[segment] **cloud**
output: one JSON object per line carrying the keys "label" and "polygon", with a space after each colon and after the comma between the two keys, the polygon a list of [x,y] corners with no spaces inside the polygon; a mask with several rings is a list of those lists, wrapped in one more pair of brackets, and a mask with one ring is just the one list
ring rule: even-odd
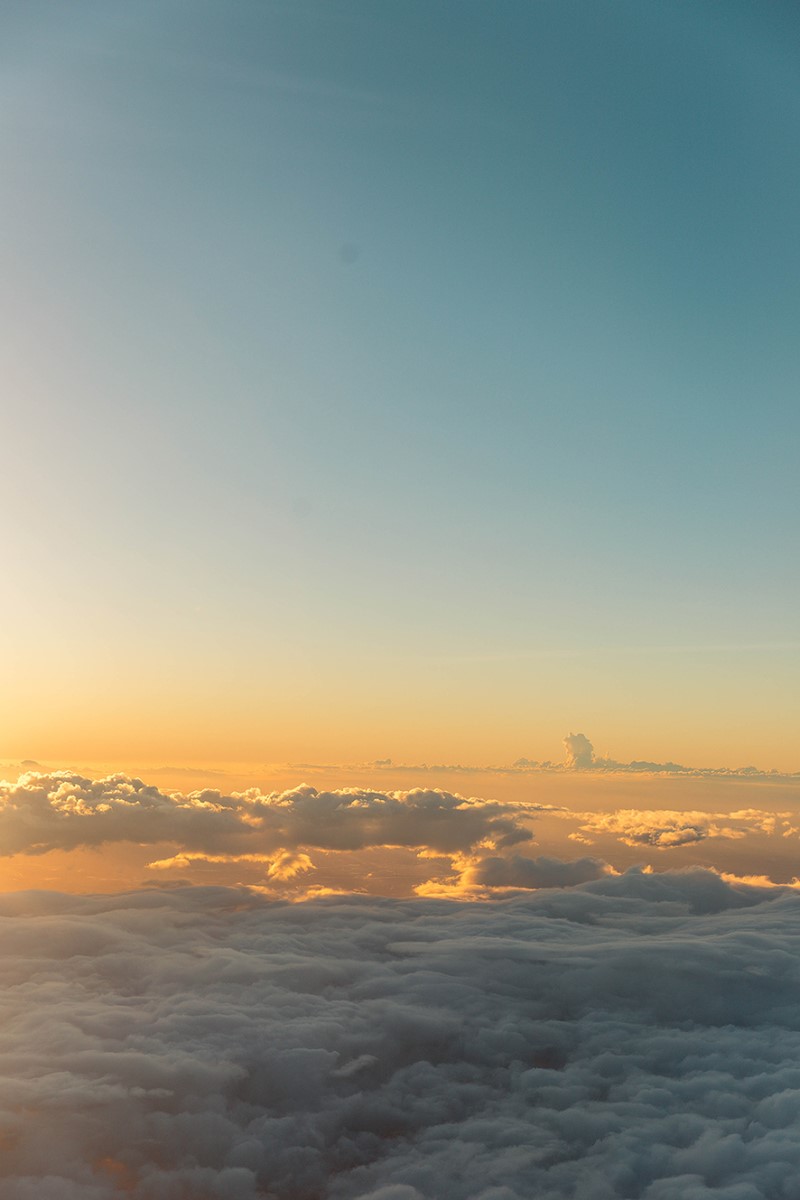
{"label": "cloud", "polygon": [[796,778],[800,772],[785,774],[773,770],[765,771],[754,766],[730,767],[692,767],[670,761],[660,762],[644,760],[633,760],[629,762],[621,762],[607,756],[595,757],[593,743],[582,733],[569,733],[563,740],[565,755],[564,763],[540,762],[523,757],[516,760],[512,769],[531,772],[559,770],[578,770],[599,773],[619,773],[673,775],[685,775],[701,777],[774,778]]}
{"label": "cloud", "polygon": [[[703,767],[683,765],[671,761],[659,762],[644,760],[621,762],[609,757],[583,757],[579,763],[575,762],[570,750],[565,761],[557,762],[519,757],[510,765],[482,765],[410,763],[386,765],[381,762],[360,765],[359,769],[372,768],[393,773],[458,774],[515,775],[561,773],[575,770],[590,771],[594,774],[638,774],[668,776],[685,776],[701,778],[734,778],[779,780],[800,778],[800,772],[782,772],[775,769],[765,770],[751,765],[738,767]],[[342,769],[342,764],[331,764],[317,769]],[[586,740],[593,756],[593,746]],[[575,737],[584,735],[568,735]]]}
{"label": "cloud", "polygon": [[584,734],[580,733],[575,734],[569,733],[564,737],[565,763],[568,769],[588,769],[594,764],[594,753],[592,744]]}
{"label": "cloud", "polygon": [[[620,762],[607,756],[599,758],[595,756],[593,745],[583,733],[574,734],[570,733],[564,739],[566,769],[592,770],[600,772],[671,775],[689,775],[705,777],[728,776],[749,778],[774,777],[795,778],[800,772],[783,776],[775,770],[766,771],[751,765],[733,768],[727,767],[712,768],[687,766],[670,761],[658,762],[643,760],[633,760],[629,762]],[[540,765],[522,758],[518,763],[533,767]],[[548,767],[552,764],[540,764]]]}
{"label": "cloud", "polygon": [[314,864],[308,855],[303,853],[292,853],[284,850],[272,860],[267,871],[268,878],[280,881],[287,881],[299,875],[316,869]]}
{"label": "cloud", "polygon": [[590,844],[595,838],[609,835],[629,846],[650,846],[662,849],[683,846],[714,838],[730,840],[740,840],[752,834],[760,834],[789,836],[796,831],[790,822],[791,812],[773,812],[754,809],[720,812],[620,809],[610,813],[595,813],[587,812],[570,814],[581,823],[578,832],[569,836],[572,840]]}
{"label": "cloud", "polygon": [[769,1200],[793,1194],[800,1169],[800,1045],[796,1000],[800,977],[800,896],[790,889],[732,886],[710,872],[610,875],[579,886],[482,903],[330,897],[298,905],[271,902],[247,889],[185,888],[95,898],[24,892],[0,896],[0,1192],[5,1200],[157,1200],[185,1195],[223,1200],[368,1200],[565,1200],[576,1196],[612,1200]]}
{"label": "cloud", "polygon": [[148,863],[148,869],[157,871],[179,869],[184,870],[196,863],[213,864],[238,864],[243,863],[263,865],[265,869],[267,878],[285,882],[300,874],[315,870],[315,865],[307,854],[282,851],[274,857],[262,854],[214,854],[182,851],[177,854],[164,859],[155,860]]}
{"label": "cloud", "polygon": [[598,858],[586,857],[567,861],[544,854],[534,858],[513,854],[504,856],[453,856],[449,874],[424,881],[414,888],[415,895],[426,897],[465,899],[478,901],[514,891],[570,887],[617,873],[614,867]]}
{"label": "cloud", "polygon": [[[255,789],[229,795],[209,789],[187,795],[162,793],[157,787],[121,774],[94,781],[69,772],[23,775],[16,784],[0,783],[0,854],[35,854],[114,842],[173,843],[189,854],[238,857],[308,847],[335,850],[356,850],[374,846],[427,847],[444,854],[464,852],[476,846],[505,847],[532,839],[521,818],[524,806],[467,798],[437,789],[416,789],[406,792],[384,792],[354,788],[322,792],[307,784],[282,793],[265,794]],[[525,806],[526,817],[536,810]]]}
{"label": "cloud", "polygon": [[[455,774],[518,775],[578,771],[596,774],[636,774],[707,778],[726,777],[756,779],[795,779],[800,777],[800,772],[789,773],[760,769],[754,766],[730,767],[706,767],[688,766],[671,761],[659,762],[645,760],[619,761],[607,756],[596,757],[591,741],[582,733],[570,733],[563,740],[565,751],[564,761],[558,762],[519,757],[510,765],[482,765],[410,763],[393,763],[390,759],[376,760],[369,764],[361,764],[360,768],[394,773]],[[341,764],[324,766],[318,764],[312,768],[320,771],[341,769]]]}
{"label": "cloud", "polygon": [[22,776],[16,784],[0,783],[0,853],[7,855],[18,853],[38,854],[51,850],[124,841],[147,843],[170,840],[186,847],[212,852],[229,845],[232,849],[244,829],[242,800],[208,791],[184,797],[165,795],[157,787],[120,774],[94,781],[68,771],[49,774],[30,773]]}
{"label": "cloud", "polygon": [[761,875],[754,875],[742,876],[727,872],[719,872],[721,878],[727,882],[733,884],[740,884],[748,886],[766,888],[783,887],[795,889],[800,889],[800,879],[794,877],[788,882],[780,884],[776,884],[769,876]]}
{"label": "cloud", "polygon": [[597,774],[636,774],[709,778],[726,777],[775,780],[800,778],[800,772],[788,773],[761,769],[751,765],[736,767],[701,767],[685,765],[671,761],[659,762],[642,759],[622,762],[607,756],[597,757],[590,739],[584,733],[568,733],[563,740],[565,759],[560,762],[519,757],[510,765],[486,765],[442,763],[400,763],[388,758],[377,759],[367,763],[347,764],[295,763],[295,769],[330,772],[345,770],[388,772],[395,774],[479,774],[503,776],[579,771]]}
{"label": "cloud", "polygon": [[506,857],[488,856],[478,860],[465,871],[463,878],[467,885],[478,885],[496,888],[517,888],[528,889],[568,887],[598,879],[612,871],[608,864],[597,858],[585,857],[576,860],[566,861],[551,856],[526,857],[519,854]]}

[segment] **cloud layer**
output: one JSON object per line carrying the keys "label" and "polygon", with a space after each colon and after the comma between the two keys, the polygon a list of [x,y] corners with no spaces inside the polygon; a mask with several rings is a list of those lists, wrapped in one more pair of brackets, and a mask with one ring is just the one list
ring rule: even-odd
{"label": "cloud layer", "polygon": [[608,876],[582,886],[482,904],[340,898],[297,905],[270,903],[245,890],[197,889],[103,897],[21,893],[0,897],[0,1188],[4,1200],[185,1200],[530,1200],[775,1200],[793,1195],[800,1172],[800,1034],[796,1012],[800,972],[800,897],[787,891],[729,886],[711,873]]}
{"label": "cloud layer", "polygon": [[[215,790],[169,794],[139,779],[118,775],[95,781],[70,772],[25,774],[16,784],[0,783],[0,855],[17,855],[14,879],[29,884],[30,875],[21,858],[62,851],[61,861],[44,866],[38,877],[48,886],[73,887],[71,851],[103,889],[136,886],[146,877],[154,881],[259,885],[278,895],[316,894],[322,889],[366,890],[372,894],[481,897],[498,890],[561,887],[587,882],[630,865],[632,848],[659,865],[666,858],[695,853],[706,867],[738,875],[771,874],[776,880],[789,880],[796,871],[797,822],[791,808],[618,808],[608,811],[587,810],[588,789],[578,808],[536,803],[518,797],[504,802],[466,797],[443,789],[425,788],[393,792],[354,786],[327,791],[306,785],[269,794],[256,789],[228,794]],[[576,859],[564,850],[577,844],[596,847],[596,856]],[[542,847],[537,857],[527,852],[535,831]],[[105,849],[102,855],[81,856],[84,847]],[[95,884],[76,882],[83,891]]]}
{"label": "cloud layer", "polygon": [[[689,766],[671,761],[659,762],[645,760],[619,761],[608,756],[596,756],[592,742],[585,734],[569,732],[563,739],[564,758],[561,762],[520,757],[510,766],[479,766],[459,764],[395,763],[390,759],[380,759],[368,764],[369,768],[380,771],[435,774],[469,774],[510,775],[561,772],[590,772],[594,774],[619,774],[698,777],[704,778],[791,779],[800,778],[800,772],[789,773],[761,769],[751,765],[736,767],[705,767]],[[305,764],[315,770],[320,769],[319,764]],[[335,769],[332,763],[326,769]]]}
{"label": "cloud layer", "polygon": [[[777,772],[766,772],[753,766],[734,768],[701,768],[685,766],[671,761],[660,763],[642,760],[621,762],[605,756],[599,757],[595,755],[593,743],[582,733],[569,733],[563,739],[564,753],[564,769],[570,770],[619,773],[677,775],[755,777],[774,776]],[[552,768],[553,764],[539,764],[527,759],[519,759],[516,765],[535,769],[541,767]]]}

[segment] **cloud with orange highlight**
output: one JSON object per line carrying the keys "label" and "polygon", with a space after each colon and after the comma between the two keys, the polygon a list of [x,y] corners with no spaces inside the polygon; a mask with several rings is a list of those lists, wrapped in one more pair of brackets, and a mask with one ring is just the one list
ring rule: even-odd
{"label": "cloud with orange highlight", "polygon": [[425,847],[443,854],[464,852],[480,845],[497,849],[532,840],[529,822],[537,807],[465,797],[434,788],[389,793],[355,787],[323,792],[306,784],[281,793],[263,793],[255,789],[228,795],[209,789],[189,794],[167,794],[141,780],[118,775],[94,781],[67,771],[49,774],[24,774],[16,784],[0,783],[0,855],[33,854],[120,842],[176,844],[184,862],[194,855],[210,861],[229,861],[305,847],[348,851],[380,846]]}
{"label": "cloud with orange highlight", "polygon": [[789,821],[793,814],[788,811],[775,812],[750,809],[731,812],[621,809],[612,812],[580,812],[569,815],[579,822],[579,829],[568,837],[575,841],[590,844],[599,837],[611,836],[627,846],[649,846],[658,849],[668,849],[692,844],[710,839],[739,840],[756,833],[771,835],[779,833],[785,836],[795,832]]}

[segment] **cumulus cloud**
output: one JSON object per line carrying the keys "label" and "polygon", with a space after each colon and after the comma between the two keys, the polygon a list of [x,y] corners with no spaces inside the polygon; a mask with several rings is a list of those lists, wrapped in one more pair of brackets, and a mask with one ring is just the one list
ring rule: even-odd
{"label": "cumulus cloud", "polygon": [[[462,852],[479,845],[500,849],[531,839],[532,833],[522,822],[520,805],[467,798],[437,789],[415,789],[405,792],[384,792],[354,788],[323,792],[306,784],[286,792],[265,794],[255,789],[229,795],[209,789],[187,795],[162,793],[157,787],[120,774],[94,781],[69,772],[23,775],[16,784],[0,783],[0,854],[34,854],[123,841],[145,844],[173,842],[186,852],[211,858],[222,855],[237,857],[308,847],[335,850],[357,850],[372,846],[428,847],[443,854]],[[526,816],[535,810],[525,806]]]}
{"label": "cumulus cloud", "polygon": [[588,769],[594,764],[594,750],[592,744],[583,733],[569,733],[564,737],[565,763],[568,769]]}
{"label": "cumulus cloud", "polygon": [[516,854],[502,856],[489,854],[481,856],[453,856],[449,874],[424,881],[413,889],[418,896],[478,900],[482,900],[514,891],[569,887],[618,873],[614,867],[600,859],[594,857],[566,860],[544,854],[533,858]]}
{"label": "cumulus cloud", "polygon": [[755,833],[790,836],[796,831],[790,822],[791,812],[774,812],[751,809],[722,812],[622,809],[607,813],[586,812],[571,814],[580,822],[579,831],[568,836],[573,840],[590,844],[597,837],[611,835],[624,844],[631,846],[650,846],[663,849],[688,845],[712,838],[739,840]]}
{"label": "cumulus cloud", "polygon": [[587,857],[569,861],[544,855],[533,858],[515,854],[504,857],[487,855],[470,866],[464,873],[464,882],[469,885],[480,885],[495,888],[509,887],[526,889],[566,887],[598,879],[613,871],[608,864],[597,858]]}
{"label": "cumulus cloud", "polygon": [[590,883],[480,904],[333,897],[297,905],[269,902],[245,889],[188,888],[102,897],[22,893],[0,896],[0,1192],[5,1200],[169,1200],[188,1196],[214,1200],[564,1200],[575,1197],[600,1200],[773,1200],[794,1195],[800,1170],[800,1044],[796,1000],[800,976],[800,896],[788,889],[745,887],[701,872],[605,876]]}

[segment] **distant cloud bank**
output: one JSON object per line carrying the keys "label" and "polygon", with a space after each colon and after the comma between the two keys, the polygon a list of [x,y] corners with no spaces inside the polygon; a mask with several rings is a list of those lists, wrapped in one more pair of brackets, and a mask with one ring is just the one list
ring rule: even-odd
{"label": "distant cloud bank", "polygon": [[511,765],[474,766],[461,764],[396,763],[390,758],[374,760],[369,766],[378,770],[439,773],[522,774],[529,772],[565,772],[622,773],[695,776],[699,777],[800,778],[800,772],[787,773],[761,769],[754,766],[726,767],[702,767],[682,765],[671,761],[659,762],[645,760],[619,761],[607,756],[596,756],[592,742],[584,733],[570,733],[563,738],[564,757],[562,761],[540,760],[520,757]]}
{"label": "distant cloud bank", "polygon": [[[731,886],[709,872],[607,875],[589,859],[575,873],[602,876],[579,886],[482,904],[338,898],[296,905],[268,902],[244,889],[185,888],[99,898],[23,892],[0,897],[0,1192],[5,1200],[165,1200],[188,1196],[214,1200],[509,1200],[772,1200],[793,1195],[800,1172],[800,1033],[796,1024],[800,975],[800,897],[792,891]],[[501,868],[487,859],[482,877],[516,878],[549,865],[521,866],[512,859]]]}
{"label": "distant cloud bank", "polygon": [[[599,757],[595,755],[593,743],[582,733],[568,733],[563,740],[565,755],[563,764],[542,763],[524,758],[519,758],[513,766],[523,769],[557,769],[560,764],[566,770],[608,772],[622,772],[675,775],[760,777],[780,775],[778,771],[766,771],[753,766],[712,768],[686,766],[669,761],[660,763],[643,760],[620,762],[609,757]],[[800,776],[799,772],[793,774]]]}

